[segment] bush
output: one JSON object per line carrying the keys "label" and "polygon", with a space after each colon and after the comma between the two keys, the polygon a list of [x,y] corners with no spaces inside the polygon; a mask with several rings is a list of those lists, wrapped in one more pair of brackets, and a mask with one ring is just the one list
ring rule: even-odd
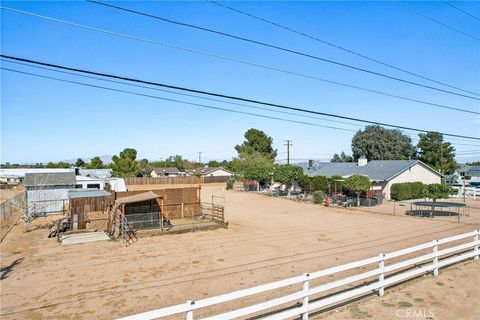
{"label": "bush", "polygon": [[323,191],[317,191],[313,192],[313,202],[314,204],[318,204],[323,203],[324,199],[325,199],[325,195]]}
{"label": "bush", "polygon": [[339,180],[343,180],[342,176],[338,175],[332,175],[329,180],[330,186],[330,190],[332,193],[335,189],[335,183],[336,185],[336,191],[338,192],[342,191],[343,187],[344,181],[337,181]]}
{"label": "bush", "polygon": [[396,183],[392,185],[391,190],[391,197],[393,200],[400,201],[412,199],[417,199],[425,197],[426,186],[421,182],[409,182],[405,183]]}
{"label": "bush", "polygon": [[448,198],[450,195],[454,195],[457,191],[451,187],[444,184],[430,184],[425,187],[425,196],[432,199],[434,202],[438,199]]}
{"label": "bush", "polygon": [[232,179],[232,178],[228,180],[226,184],[226,189],[228,190],[233,189],[235,181],[235,179]]}

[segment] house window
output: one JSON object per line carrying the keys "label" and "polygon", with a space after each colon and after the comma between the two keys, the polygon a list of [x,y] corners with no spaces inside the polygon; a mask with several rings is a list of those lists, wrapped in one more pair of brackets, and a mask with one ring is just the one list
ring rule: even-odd
{"label": "house window", "polygon": [[98,189],[100,189],[100,184],[87,184],[87,188]]}
{"label": "house window", "polygon": [[79,189],[83,188],[82,184],[76,184],[75,187],[75,189]]}

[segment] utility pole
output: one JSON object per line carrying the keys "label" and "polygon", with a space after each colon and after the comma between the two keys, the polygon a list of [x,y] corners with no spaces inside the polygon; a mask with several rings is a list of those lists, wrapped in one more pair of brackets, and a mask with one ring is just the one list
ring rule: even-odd
{"label": "utility pole", "polygon": [[201,156],[203,152],[197,152],[198,154],[199,159],[198,157],[199,160],[199,164],[203,163],[201,161]]}
{"label": "utility pole", "polygon": [[441,141],[440,150],[440,173],[444,174],[443,173],[443,141]]}
{"label": "utility pole", "polygon": [[294,145],[292,144],[292,140],[284,140],[285,142],[285,144],[283,145],[287,146],[287,165],[291,164],[290,163],[290,146]]}

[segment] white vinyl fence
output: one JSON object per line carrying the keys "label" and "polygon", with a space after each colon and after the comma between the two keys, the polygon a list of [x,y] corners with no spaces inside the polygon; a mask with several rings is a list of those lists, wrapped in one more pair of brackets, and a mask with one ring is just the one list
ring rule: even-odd
{"label": "white vinyl fence", "polygon": [[477,189],[473,187],[464,187],[466,188],[460,187],[453,187],[453,188],[458,190],[458,193],[452,196],[454,198],[463,198],[465,192],[465,198],[467,199],[471,199],[476,200],[479,195],[480,197],[480,189]]}
{"label": "white vinyl fence", "polygon": [[[327,306],[340,303],[359,296],[375,292],[382,296],[385,288],[419,275],[432,272],[436,276],[441,268],[470,258],[479,259],[479,229],[471,232],[429,242],[397,251],[311,273],[307,273],[299,276],[196,301],[188,301],[184,303],[168,307],[121,318],[121,320],[147,320],[173,316],[178,319],[194,320],[194,311],[216,305],[294,285],[302,286],[296,292],[266,301],[258,300],[262,302],[201,319],[216,320],[234,319],[264,312],[262,319],[288,319],[300,316],[304,320],[309,319],[309,313],[323,309]],[[353,275],[316,286],[310,286],[312,280],[333,275],[348,270],[358,272]],[[317,298],[319,294],[335,288],[344,289],[339,292],[325,297]],[[373,281],[365,282],[358,286],[346,287],[350,284],[367,279],[375,277]],[[358,269],[372,264],[376,264],[375,269],[365,272]],[[456,242],[454,246],[440,249],[439,246]],[[298,305],[292,305],[288,308],[286,304],[296,303]],[[275,307],[281,311],[274,313]],[[432,251],[424,253],[427,249]],[[411,257],[412,253],[417,256]]]}

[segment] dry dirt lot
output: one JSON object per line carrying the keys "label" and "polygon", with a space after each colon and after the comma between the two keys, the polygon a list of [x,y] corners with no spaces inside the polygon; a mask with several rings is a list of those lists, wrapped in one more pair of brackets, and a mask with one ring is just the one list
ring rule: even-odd
{"label": "dry dirt lot", "polygon": [[[225,195],[224,201],[229,228],[185,234],[166,235],[141,239],[127,248],[119,242],[101,242],[63,246],[46,237],[47,230],[40,229],[24,234],[20,225],[14,228],[1,245],[1,319],[92,319],[109,319],[215,295],[341,264],[463,232],[467,232],[479,227],[478,212],[472,212],[470,221],[457,224],[456,220],[426,219],[365,212],[352,209],[333,209],[248,193],[222,190],[223,185],[202,187],[203,200],[211,199],[211,195]],[[462,286],[471,293],[478,284],[478,262],[475,262],[476,273],[460,267],[456,278],[471,279]],[[455,294],[443,296],[445,305],[459,302]],[[479,301],[478,291],[476,295],[463,299]],[[362,306],[371,315],[375,315],[374,311]]]}

